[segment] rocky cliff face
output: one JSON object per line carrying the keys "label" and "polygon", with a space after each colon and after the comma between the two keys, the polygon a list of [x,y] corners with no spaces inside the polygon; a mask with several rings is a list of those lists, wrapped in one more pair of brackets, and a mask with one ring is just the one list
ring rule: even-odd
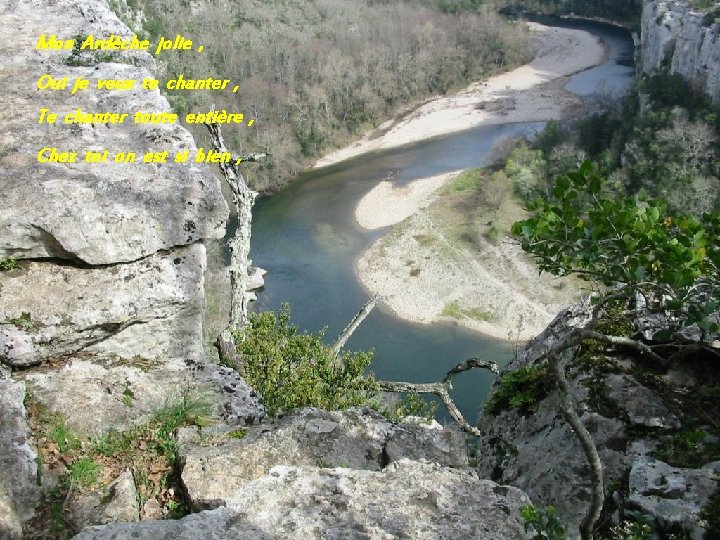
{"label": "rocky cliff face", "polygon": [[[712,400],[700,406],[699,419],[697,407],[688,396],[701,396],[706,390],[700,381],[709,374],[698,359],[689,359],[667,371],[652,370],[632,356],[578,348],[564,352],[562,360],[578,414],[594,441],[603,464],[606,499],[602,524],[606,527],[637,512],[666,533],[682,531],[686,538],[702,539],[709,530],[709,524],[701,518],[702,510],[709,502],[720,481],[719,447],[712,428],[707,425]],[[538,396],[536,404],[525,411],[508,405],[496,414],[484,413],[478,421],[483,434],[478,447],[478,472],[480,476],[523,489],[538,506],[554,505],[571,538],[579,538],[579,526],[589,507],[591,495],[590,468],[576,436],[561,415],[557,389]],[[507,373],[534,365],[538,357],[563,338],[572,328],[585,326],[590,318],[590,309],[578,304],[562,312],[503,372],[490,393],[497,392]],[[695,437],[694,443],[687,443],[688,437]],[[673,466],[662,460],[673,459]]]}
{"label": "rocky cliff face", "polygon": [[650,74],[662,69],[667,69],[671,72],[680,74],[706,92],[716,103],[720,102],[720,27],[718,5],[708,14],[693,9],[687,0],[651,0],[644,4],[641,25],[641,67],[644,73]]}
{"label": "rocky cliff face", "polygon": [[[204,302],[205,240],[223,237],[228,210],[217,180],[208,168],[194,163],[143,163],[143,154],[197,150],[192,136],[178,124],[134,124],[131,116],[122,124],[68,124],[62,118],[73,111],[130,113],[170,111],[169,104],[159,92],[139,89],[142,78],[154,76],[155,61],[148,52],[86,52],[34,50],[40,34],[55,34],[64,40],[92,34],[99,38],[113,34],[132,38],[132,34],[101,0],[15,1],[0,3],[0,77],[3,82],[3,105],[0,114],[0,257],[5,271],[0,271],[0,434],[0,538],[17,538],[48,486],[38,486],[39,472],[24,405],[31,402],[59,418],[78,436],[91,436],[140,424],[180,395],[208,395],[213,415],[231,424],[251,424],[263,416],[262,404],[252,390],[229,369],[205,362],[202,331]],[[58,81],[83,77],[90,81],[90,89],[71,95],[69,90],[37,90],[38,79],[45,74]],[[44,147],[79,153],[75,163],[40,163],[36,155]],[[98,79],[135,79],[135,89],[109,91],[96,89]],[[85,163],[82,156],[87,149],[99,152],[110,150],[108,163]],[[136,163],[114,164],[112,157],[116,151],[137,153]],[[38,122],[41,107],[59,114],[56,125]]]}

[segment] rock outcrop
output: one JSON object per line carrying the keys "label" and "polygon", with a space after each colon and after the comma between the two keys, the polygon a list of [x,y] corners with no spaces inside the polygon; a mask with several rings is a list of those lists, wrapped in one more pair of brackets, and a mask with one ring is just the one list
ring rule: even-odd
{"label": "rock outcrop", "polygon": [[663,68],[681,75],[699,88],[704,90],[716,103],[720,103],[720,12],[717,5],[709,14],[693,9],[691,3],[685,0],[652,0],[645,3],[643,10],[641,24],[641,44],[640,59],[643,72],[650,74]]}
{"label": "rock outcrop", "polygon": [[711,463],[700,469],[677,468],[651,458],[640,456],[635,460],[629,474],[629,501],[646,515],[655,516],[663,526],[681,528],[693,539],[703,539],[707,531],[700,518],[700,511],[717,488],[720,477],[720,462]]}
{"label": "rock outcrop", "polygon": [[177,248],[167,253],[158,253],[131,263],[99,267],[82,268],[43,261],[26,263],[22,269],[0,273],[0,359],[15,368],[39,364],[50,359],[85,352],[100,356],[127,359],[138,356],[150,359],[185,358],[202,358],[201,320],[204,301],[203,274],[205,267],[205,248],[200,243]]}
{"label": "rock outcrop", "polygon": [[161,521],[89,527],[77,536],[77,540],[134,538],[143,539],[246,539],[250,540],[287,538],[300,539],[354,539],[409,538],[421,540],[444,538],[471,538],[479,540],[521,539],[526,537],[519,511],[530,501],[520,490],[480,479],[472,472],[447,468],[432,464],[402,460],[387,466],[382,472],[339,468],[323,469],[311,467],[275,467],[266,475],[245,485],[228,502],[227,507],[201,512],[176,521]]}
{"label": "rock outcrop", "polygon": [[23,402],[25,395],[25,387],[23,383],[3,379],[0,373],[0,538],[19,538],[22,533],[22,524],[33,516],[35,507],[40,500],[40,490],[37,484],[37,454],[28,443],[30,434]]}
{"label": "rock outcrop", "polygon": [[[1,380],[0,445],[0,538],[18,538],[42,498],[57,479],[43,475],[41,487],[24,402],[30,402],[50,418],[61,418],[74,435],[86,438],[143,424],[157,411],[183,395],[204,400],[209,416],[230,425],[250,425],[265,416],[260,397],[232,370],[207,362],[203,348],[204,274],[206,267],[205,240],[223,238],[228,211],[218,180],[206,165],[195,163],[196,146],[191,134],[178,123],[136,123],[134,114],[171,112],[169,104],[158,90],[143,90],[142,79],[154,78],[155,60],[149,52],[35,48],[41,35],[80,40],[90,35],[102,40],[112,35],[131,38],[133,34],[101,0],[18,0],[0,4],[0,77],[3,81],[3,106],[0,112],[0,190],[3,195],[0,226],[0,364],[7,379]],[[77,509],[76,524],[138,517],[137,509],[107,507],[106,493],[83,499],[76,491],[65,506]],[[83,113],[128,113],[123,122],[77,121]],[[124,476],[111,490],[130,502],[132,477]],[[131,88],[110,90],[97,86],[100,79],[135,81]],[[58,115],[56,123],[40,122],[41,108]],[[89,80],[89,89],[70,93],[77,78]],[[118,152],[137,156],[133,162],[115,162]],[[54,150],[68,155],[62,162],[46,160]],[[92,163],[85,160],[86,150],[106,157]],[[184,164],[174,160],[178,152],[187,152],[189,159]],[[40,88],[52,79],[55,88]]]}
{"label": "rock outcrop", "polygon": [[[706,525],[700,518],[701,509],[707,504],[720,479],[714,466],[698,469],[670,467],[653,456],[660,440],[668,441],[682,426],[682,412],[668,387],[673,379],[684,380],[678,387],[679,396],[694,391],[683,385],[694,377],[680,377],[672,371],[656,384],[666,391],[659,394],[657,387],[640,381],[654,380],[655,375],[648,373],[645,380],[635,358],[621,354],[610,355],[601,350],[591,352],[573,349],[564,352],[561,361],[570,384],[577,412],[593,439],[603,465],[607,497],[606,510],[636,510],[651,517],[659,527],[679,527],[693,538],[702,538]],[[570,538],[579,538],[579,525],[586,514],[591,498],[590,467],[579,442],[560,412],[558,390],[553,390],[544,396],[538,396],[538,403],[529,411],[520,412],[508,406],[497,414],[484,413],[478,421],[482,434],[477,451],[479,476],[523,489],[538,506],[555,505]],[[498,391],[503,376],[509,372],[533,365],[542,354],[563,339],[573,327],[583,327],[589,320],[589,308],[579,304],[564,311],[511,362],[491,390],[491,396]]]}
{"label": "rock outcrop", "polygon": [[[62,38],[92,35],[133,35],[101,1],[65,1],[49,3],[14,2],[2,14],[3,31],[0,70],[8,84],[3,112],[0,181],[5,203],[0,218],[0,258],[33,259],[20,270],[2,275],[0,326],[0,361],[20,367],[88,349],[121,357],[141,355],[147,358],[201,358],[204,254],[202,240],[222,237],[228,212],[218,181],[209,170],[194,163],[174,163],[174,153],[185,149],[193,156],[197,149],[191,135],[178,124],[135,124],[133,113],[170,111],[167,100],[158,91],[142,90],[142,79],[153,76],[154,58],[144,51],[103,52],[80,56],[71,51],[35,50],[39,35],[56,34]],[[130,114],[122,124],[65,123],[65,115],[78,110],[90,113],[109,112]],[[70,90],[38,90],[38,82],[44,75],[71,83],[80,76],[90,81],[90,88],[71,95]],[[79,154],[75,163],[39,163],[38,151],[50,147]],[[136,80],[133,90],[99,90],[96,82],[100,79]],[[106,162],[88,163],[82,159],[85,151],[110,152]],[[41,107],[60,115],[54,124],[38,122]],[[144,163],[144,154],[167,152],[167,163]],[[135,163],[114,163],[115,152],[136,153]]]}
{"label": "rock outcrop", "polygon": [[231,427],[184,428],[179,434],[180,454],[182,461],[182,479],[192,506],[197,509],[206,509],[224,505],[244,485],[266,474],[274,467],[282,465],[304,467],[343,468],[377,471],[400,459],[424,460],[455,468],[468,467],[465,437],[457,429],[408,423],[392,424],[372,410],[364,409],[330,412],[310,408],[296,411],[274,421],[239,430]]}

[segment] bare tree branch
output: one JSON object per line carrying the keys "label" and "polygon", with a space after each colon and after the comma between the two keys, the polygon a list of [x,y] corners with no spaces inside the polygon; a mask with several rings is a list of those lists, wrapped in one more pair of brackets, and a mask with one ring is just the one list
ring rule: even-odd
{"label": "bare tree branch", "polygon": [[345,327],[332,346],[332,351],[337,357],[348,340],[375,307],[379,299],[379,295],[375,295],[363,306],[346,327]]}
{"label": "bare tree branch", "polygon": [[388,381],[378,381],[380,388],[385,391],[392,392],[406,392],[427,393],[434,394],[442,400],[451,416],[463,430],[476,436],[481,436],[481,432],[475,427],[470,425],[466,420],[448,392],[452,389],[452,379],[458,374],[476,368],[481,368],[488,369],[495,373],[498,373],[498,368],[495,362],[475,358],[471,358],[463,362],[452,368],[441,382],[427,383],[394,382]]}
{"label": "bare tree branch", "polygon": [[601,514],[604,501],[603,467],[597,449],[591,436],[576,412],[571,393],[571,389],[557,355],[552,355],[547,359],[556,380],[560,393],[560,409],[564,419],[571,427],[582,447],[591,469],[591,499],[588,511],[580,526],[581,539],[586,540],[592,540],[594,527]]}
{"label": "bare tree branch", "polygon": [[476,358],[471,358],[453,367],[442,381],[444,383],[451,383],[452,378],[456,375],[462,372],[477,368],[487,369],[496,374],[499,372],[498,366],[495,362]]}
{"label": "bare tree branch", "polygon": [[[229,242],[231,257],[229,270],[231,282],[230,316],[228,326],[218,338],[218,348],[221,355],[232,355],[235,350],[235,343],[233,332],[241,329],[247,324],[247,313],[248,297],[246,289],[249,272],[249,261],[248,257],[250,248],[252,208],[257,194],[248,187],[243,176],[237,167],[241,161],[257,161],[265,154],[249,154],[244,156],[236,156],[230,161],[223,161],[219,163],[221,171],[232,193],[237,216],[238,225],[235,235]],[[220,126],[218,124],[206,123],[205,125],[210,134],[211,142],[215,150],[222,153],[229,152],[225,146]]]}

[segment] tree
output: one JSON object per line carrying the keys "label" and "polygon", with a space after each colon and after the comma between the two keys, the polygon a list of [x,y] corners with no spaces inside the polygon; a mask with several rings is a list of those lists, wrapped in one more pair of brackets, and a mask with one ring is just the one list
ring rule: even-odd
{"label": "tree", "polygon": [[716,319],[720,294],[720,244],[720,214],[707,212],[699,219],[691,215],[671,215],[666,201],[634,197],[617,197],[604,192],[605,180],[596,174],[591,163],[586,160],[579,170],[557,178],[549,201],[535,200],[527,206],[533,216],[513,225],[512,233],[521,240],[523,249],[535,257],[541,270],[558,275],[576,274],[587,281],[606,288],[597,290],[596,303],[605,304],[612,301],[626,309],[662,318],[665,327],[651,336],[657,350],[687,350],[687,341],[692,340],[700,347],[709,348],[719,329]]}
{"label": "tree", "polygon": [[[578,170],[557,178],[548,200],[536,200],[527,205],[532,217],[513,224],[512,233],[521,241],[523,249],[536,259],[541,270],[558,275],[575,274],[595,286],[592,315],[588,323],[581,328],[575,328],[550,345],[536,361],[547,361],[555,378],[561,397],[561,412],[581,443],[591,468],[592,496],[589,510],[580,527],[581,538],[591,539],[604,502],[603,475],[602,464],[592,438],[577,414],[559,357],[562,352],[580,345],[590,339],[615,347],[631,348],[663,365],[703,351],[720,357],[720,353],[713,344],[718,336],[718,316],[720,292],[720,215],[706,212],[700,220],[690,215],[674,216],[669,213],[666,201],[612,196],[605,191],[605,180],[596,174],[592,163],[586,160]],[[616,335],[607,329],[619,327],[606,323],[614,317],[629,320],[633,329],[625,335]],[[650,326],[641,325],[640,320],[654,321]]]}
{"label": "tree", "polygon": [[[243,176],[238,167],[242,161],[251,161],[255,162],[263,158],[266,154],[247,154],[242,156],[238,155],[231,155],[231,160],[220,162],[220,169],[232,193],[237,216],[237,226],[235,234],[229,242],[231,257],[229,272],[231,280],[231,295],[229,321],[228,326],[217,339],[217,346],[221,357],[236,357],[236,348],[233,333],[242,329],[248,321],[247,313],[248,297],[246,287],[250,270],[250,261],[248,257],[250,248],[251,226],[252,217],[251,211],[257,194],[248,187]],[[218,124],[206,123],[214,150],[224,155],[230,154],[225,146],[221,130]]]}

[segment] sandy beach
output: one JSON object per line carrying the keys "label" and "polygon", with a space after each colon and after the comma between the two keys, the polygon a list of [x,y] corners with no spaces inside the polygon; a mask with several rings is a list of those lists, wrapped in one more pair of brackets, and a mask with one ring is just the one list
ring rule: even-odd
{"label": "sandy beach", "polygon": [[527,23],[533,36],[537,53],[535,59],[527,64],[511,71],[474,84],[457,94],[433,99],[398,121],[389,120],[351,146],[333,152],[318,160],[314,167],[327,166],[370,151],[395,147],[429,138],[483,125],[519,122],[543,121],[563,116],[583,103],[580,98],[564,90],[565,77],[601,63],[606,55],[604,46],[592,35],[584,31],[545,26],[537,23]]}
{"label": "sandy beach", "polygon": [[[578,298],[578,284],[538,273],[537,268],[514,242],[506,237],[490,242],[480,237],[472,248],[455,240],[448,233],[447,215],[433,207],[439,189],[458,175],[460,171],[413,181],[397,188],[385,180],[369,192],[356,206],[356,219],[361,226],[370,229],[393,226],[366,251],[356,264],[357,275],[366,289],[384,298],[384,307],[404,319],[422,323],[450,321],[501,339],[526,340],[543,330],[560,308]],[[369,134],[352,146],[332,153],[319,161],[316,166],[328,165],[369,151],[393,147],[476,126],[515,122],[544,121],[573,114],[583,107],[582,99],[562,89],[568,76],[603,62],[605,57],[604,47],[595,37],[583,31],[548,27],[528,22],[537,42],[537,57],[527,65],[471,86],[457,95],[435,99],[398,121],[391,121],[382,126],[382,135]],[[517,207],[504,209],[505,214],[519,220],[523,211],[517,203],[507,202]]]}
{"label": "sandy beach", "polygon": [[431,202],[431,195],[439,188],[458,175],[462,171],[455,171],[439,175],[417,180],[405,185],[397,187],[387,180],[383,181],[364,196],[356,207],[355,216],[358,223],[365,229],[372,230],[396,224],[406,219]]}

